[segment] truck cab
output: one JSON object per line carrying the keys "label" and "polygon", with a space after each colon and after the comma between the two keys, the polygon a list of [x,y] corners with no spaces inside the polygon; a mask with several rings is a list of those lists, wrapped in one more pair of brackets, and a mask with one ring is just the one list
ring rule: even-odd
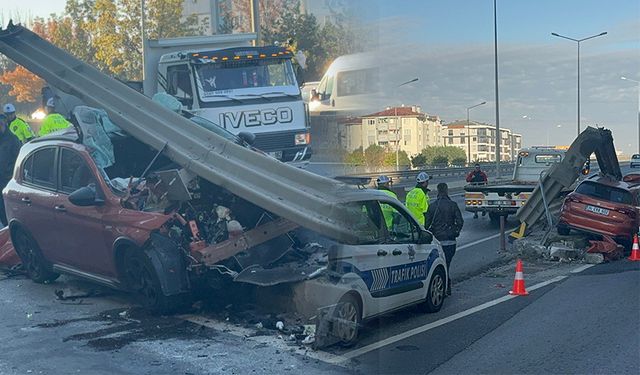
{"label": "truck cab", "polygon": [[164,92],[177,98],[189,111],[214,123],[237,135],[241,132],[250,132],[256,136],[254,146],[284,162],[308,160],[311,155],[307,108],[303,102],[292,64],[293,53],[289,49],[274,46],[258,47],[245,46],[207,50],[202,49],[167,53],[161,56],[157,65],[158,77],[156,92]]}

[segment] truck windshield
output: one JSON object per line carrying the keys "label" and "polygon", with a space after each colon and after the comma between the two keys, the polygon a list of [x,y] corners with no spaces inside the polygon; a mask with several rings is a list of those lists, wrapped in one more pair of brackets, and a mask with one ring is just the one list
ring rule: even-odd
{"label": "truck windshield", "polygon": [[617,203],[627,204],[632,205],[633,201],[631,193],[627,191],[602,184],[589,181],[585,181],[576,188],[575,192],[581,194],[594,198]]}
{"label": "truck windshield", "polygon": [[297,87],[296,81],[292,65],[290,59],[267,59],[269,60],[239,61],[216,63],[210,63],[196,66],[197,79],[200,92],[202,98],[213,97],[223,94],[229,94],[236,90],[266,87],[281,87],[286,86]]}

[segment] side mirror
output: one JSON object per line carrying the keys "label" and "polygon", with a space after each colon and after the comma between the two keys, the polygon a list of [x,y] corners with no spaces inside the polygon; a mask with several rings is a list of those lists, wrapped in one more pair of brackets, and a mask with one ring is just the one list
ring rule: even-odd
{"label": "side mirror", "polygon": [[100,199],[97,194],[96,188],[94,184],[90,184],[90,185],[80,188],[70,194],[68,198],[71,203],[77,206],[83,206],[81,207],[90,206],[99,206],[104,204],[104,200]]}
{"label": "side mirror", "polygon": [[248,132],[240,132],[238,135],[238,136],[241,140],[245,142],[249,145],[253,145],[254,142],[256,137],[255,134]]}
{"label": "side mirror", "polygon": [[425,230],[422,230],[420,233],[418,241],[419,244],[431,244],[433,241],[433,235],[429,232]]}

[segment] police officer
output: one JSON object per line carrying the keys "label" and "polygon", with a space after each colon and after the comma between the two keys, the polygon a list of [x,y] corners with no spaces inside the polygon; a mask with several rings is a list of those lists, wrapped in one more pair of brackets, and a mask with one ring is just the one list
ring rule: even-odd
{"label": "police officer", "polygon": [[47,100],[45,112],[46,110],[47,115],[44,119],[40,128],[39,136],[43,136],[55,131],[61,130],[71,126],[71,123],[66,120],[63,116],[56,112],[55,107],[55,102],[53,98]]}
{"label": "police officer", "polygon": [[23,143],[25,143],[34,138],[35,136],[31,128],[25,121],[21,119],[16,116],[16,110],[13,104],[9,103],[3,107],[4,116],[6,115],[9,126],[8,126],[12,133]]}
{"label": "police officer", "polygon": [[[381,175],[376,179],[377,189],[385,193],[391,197],[397,199],[397,194],[391,190],[390,186],[392,182],[391,178],[385,175]],[[381,204],[381,209],[388,229],[391,230],[393,227],[394,214],[396,211],[393,207],[387,204]]]}
{"label": "police officer", "polygon": [[429,181],[431,177],[425,172],[420,172],[416,178],[416,186],[407,195],[405,205],[418,221],[420,224],[425,225],[425,213],[427,212],[429,205],[429,198],[428,194],[430,190],[428,188]]}
{"label": "police officer", "polygon": [[[0,114],[0,192],[6,186],[12,177],[14,167],[21,145],[20,141],[18,139],[8,128],[9,123],[7,118],[4,114]],[[7,222],[5,208],[3,199],[0,196],[0,222],[6,226]]]}

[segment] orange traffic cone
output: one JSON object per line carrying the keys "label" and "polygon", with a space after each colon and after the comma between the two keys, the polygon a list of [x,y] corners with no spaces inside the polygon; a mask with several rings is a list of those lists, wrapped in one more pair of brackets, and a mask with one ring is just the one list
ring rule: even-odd
{"label": "orange traffic cone", "polygon": [[630,255],[628,259],[632,261],[640,261],[640,250],[638,242],[638,236],[636,233],[634,236],[632,250]]}
{"label": "orange traffic cone", "polygon": [[517,261],[516,268],[514,283],[513,287],[509,294],[514,295],[521,296],[525,296],[529,294],[525,288],[525,283],[523,275],[523,267],[522,262],[519,258]]}

